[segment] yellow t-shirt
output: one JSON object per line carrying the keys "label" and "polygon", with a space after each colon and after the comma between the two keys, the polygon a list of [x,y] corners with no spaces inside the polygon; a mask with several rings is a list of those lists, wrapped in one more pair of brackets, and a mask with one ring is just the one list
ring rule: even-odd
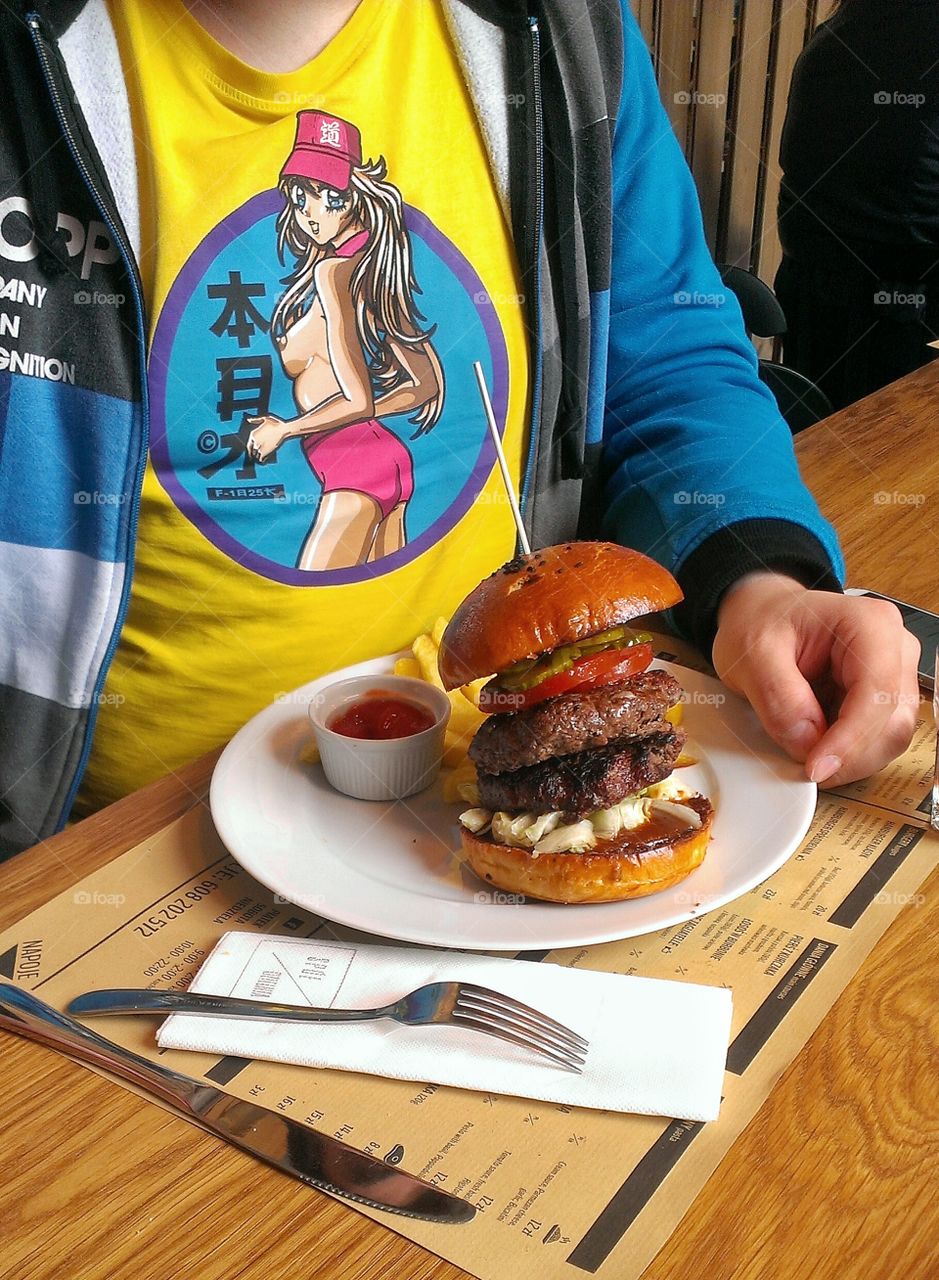
{"label": "yellow t-shirt", "polygon": [[222,741],[275,696],[321,674],[402,647],[514,551],[514,532],[472,371],[481,360],[516,484],[528,429],[528,354],[514,250],[469,94],[437,0],[363,0],[347,24],[317,57],[293,74],[266,74],[247,66],[210,38],[179,0],[111,0],[137,138],[142,208],[141,270],[151,318],[149,369],[151,449],[143,491],[130,607],[104,693],[79,807],[87,812],[174,768]]}

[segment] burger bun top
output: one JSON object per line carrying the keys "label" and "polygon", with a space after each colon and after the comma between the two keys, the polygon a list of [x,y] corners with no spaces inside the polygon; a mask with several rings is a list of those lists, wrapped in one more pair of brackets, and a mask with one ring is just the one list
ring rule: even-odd
{"label": "burger bun top", "polygon": [[457,608],[442,637],[438,658],[438,669],[445,688],[450,690],[475,679],[500,673],[520,661],[533,658],[646,615],[675,606],[684,596],[673,576],[658,563],[637,551],[604,541],[575,541],[545,548],[516,558],[501,567],[472,591]]}

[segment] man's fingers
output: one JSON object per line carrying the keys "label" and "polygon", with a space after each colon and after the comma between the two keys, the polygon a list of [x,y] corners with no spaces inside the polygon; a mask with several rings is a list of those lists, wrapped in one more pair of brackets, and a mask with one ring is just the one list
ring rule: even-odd
{"label": "man's fingers", "polygon": [[[792,580],[765,573],[743,579],[722,601],[713,652],[714,665],[728,686],[748,697],[771,736],[792,755],[804,760],[807,775],[832,787],[872,774],[908,748],[919,703],[916,671],[919,645],[903,628],[900,611],[887,601],[800,589]],[[831,725],[826,727],[823,706]]]}
{"label": "man's fingers", "polygon": [[919,686],[918,670],[921,645],[909,632],[904,632],[904,650],[901,654],[901,667],[900,688],[895,709],[888,726],[888,734],[896,745],[897,753],[905,751],[911,742],[922,697]]}
{"label": "man's fingers", "polygon": [[[890,710],[882,733],[869,742],[864,753],[844,762],[841,768],[826,779],[826,785],[837,786],[882,768],[885,762],[901,754],[908,748],[914,732],[921,699],[918,678],[919,642],[906,631],[901,642],[899,688],[893,693],[880,692],[880,696]],[[825,750],[825,743],[819,743],[819,752]]]}
{"label": "man's fingers", "polygon": [[907,746],[915,718],[915,704],[910,706],[910,649],[897,632],[894,619],[885,612],[876,625],[853,629],[843,640],[841,679],[844,694],[836,720],[812,749],[806,762],[808,775],[817,782],[833,785],[869,775]]}
{"label": "man's fingers", "polygon": [[793,758],[802,761],[827,728],[825,715],[810,685],[796,665],[792,633],[786,628],[780,628],[779,632],[755,645],[736,669],[734,682],[750,701],[768,734]]}

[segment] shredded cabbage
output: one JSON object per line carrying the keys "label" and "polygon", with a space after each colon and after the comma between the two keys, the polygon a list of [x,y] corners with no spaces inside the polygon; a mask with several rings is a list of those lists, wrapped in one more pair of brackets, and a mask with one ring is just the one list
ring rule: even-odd
{"label": "shredded cabbage", "polygon": [[[670,777],[627,798],[615,806],[595,811],[582,820],[562,825],[563,814],[557,811],[541,814],[526,812],[519,814],[475,808],[461,815],[459,820],[469,829],[478,833],[491,824],[492,839],[497,843],[530,850],[535,854],[563,852],[579,853],[594,848],[600,839],[613,839],[622,832],[638,828],[648,821],[654,810],[669,815],[696,830],[703,824],[695,809],[679,802],[693,794],[678,784]],[[461,784],[461,793],[468,799],[479,799],[475,784]]]}
{"label": "shredded cabbage", "polygon": [[562,816],[561,812],[551,812],[544,814],[529,812],[516,815],[503,811],[497,811],[492,818],[492,835],[496,842],[522,848],[534,848],[538,841],[558,827]]}
{"label": "shredded cabbage", "polygon": [[534,846],[545,836],[557,828],[563,815],[559,812],[551,812],[546,814],[538,816],[532,824],[526,828],[523,834],[527,842]]}
{"label": "shredded cabbage", "polygon": [[694,829],[701,828],[701,819],[696,810],[680,801],[693,793],[663,783],[654,785],[608,809],[595,811],[588,817],[596,834],[600,839],[613,839],[623,831],[634,830],[648,821],[653,811],[668,815],[685,823]]}
{"label": "shredded cabbage", "polygon": [[474,833],[482,832],[491,824],[493,814],[489,810],[477,807],[465,811],[459,815],[459,822],[470,831]]}
{"label": "shredded cabbage", "polygon": [[643,799],[641,795],[635,795],[609,808],[593,812],[589,818],[598,837],[606,839],[615,838],[622,830],[631,830],[642,825],[648,819],[650,802]]}
{"label": "shredded cabbage", "polygon": [[515,816],[503,811],[498,811],[493,815],[492,824],[492,834],[495,842],[516,847],[530,847],[530,842],[526,839],[525,832],[540,816],[534,812],[526,812]]}
{"label": "shredded cabbage", "polygon": [[698,830],[702,825],[702,821],[697,811],[689,806],[665,800],[656,800],[652,801],[654,808],[660,812],[667,814],[686,823],[693,828]]}
{"label": "shredded cabbage", "polygon": [[641,794],[646,797],[658,800],[674,800],[679,801],[693,794],[690,790],[681,784],[673,774],[662,781],[646,788]]}
{"label": "shredded cabbage", "polygon": [[597,842],[597,837],[590,819],[584,819],[576,823],[557,827],[537,843],[534,848],[534,854],[562,852],[582,853],[594,847]]}

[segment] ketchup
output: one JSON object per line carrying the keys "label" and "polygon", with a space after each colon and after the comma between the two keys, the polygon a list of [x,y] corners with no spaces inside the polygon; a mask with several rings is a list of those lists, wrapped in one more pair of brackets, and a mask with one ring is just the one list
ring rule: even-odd
{"label": "ketchup", "polygon": [[376,740],[396,739],[414,735],[432,727],[435,721],[433,714],[424,707],[406,700],[390,696],[382,691],[376,690],[367,693],[362,700],[356,702],[339,712],[327,722],[327,727],[336,733],[353,738]]}

